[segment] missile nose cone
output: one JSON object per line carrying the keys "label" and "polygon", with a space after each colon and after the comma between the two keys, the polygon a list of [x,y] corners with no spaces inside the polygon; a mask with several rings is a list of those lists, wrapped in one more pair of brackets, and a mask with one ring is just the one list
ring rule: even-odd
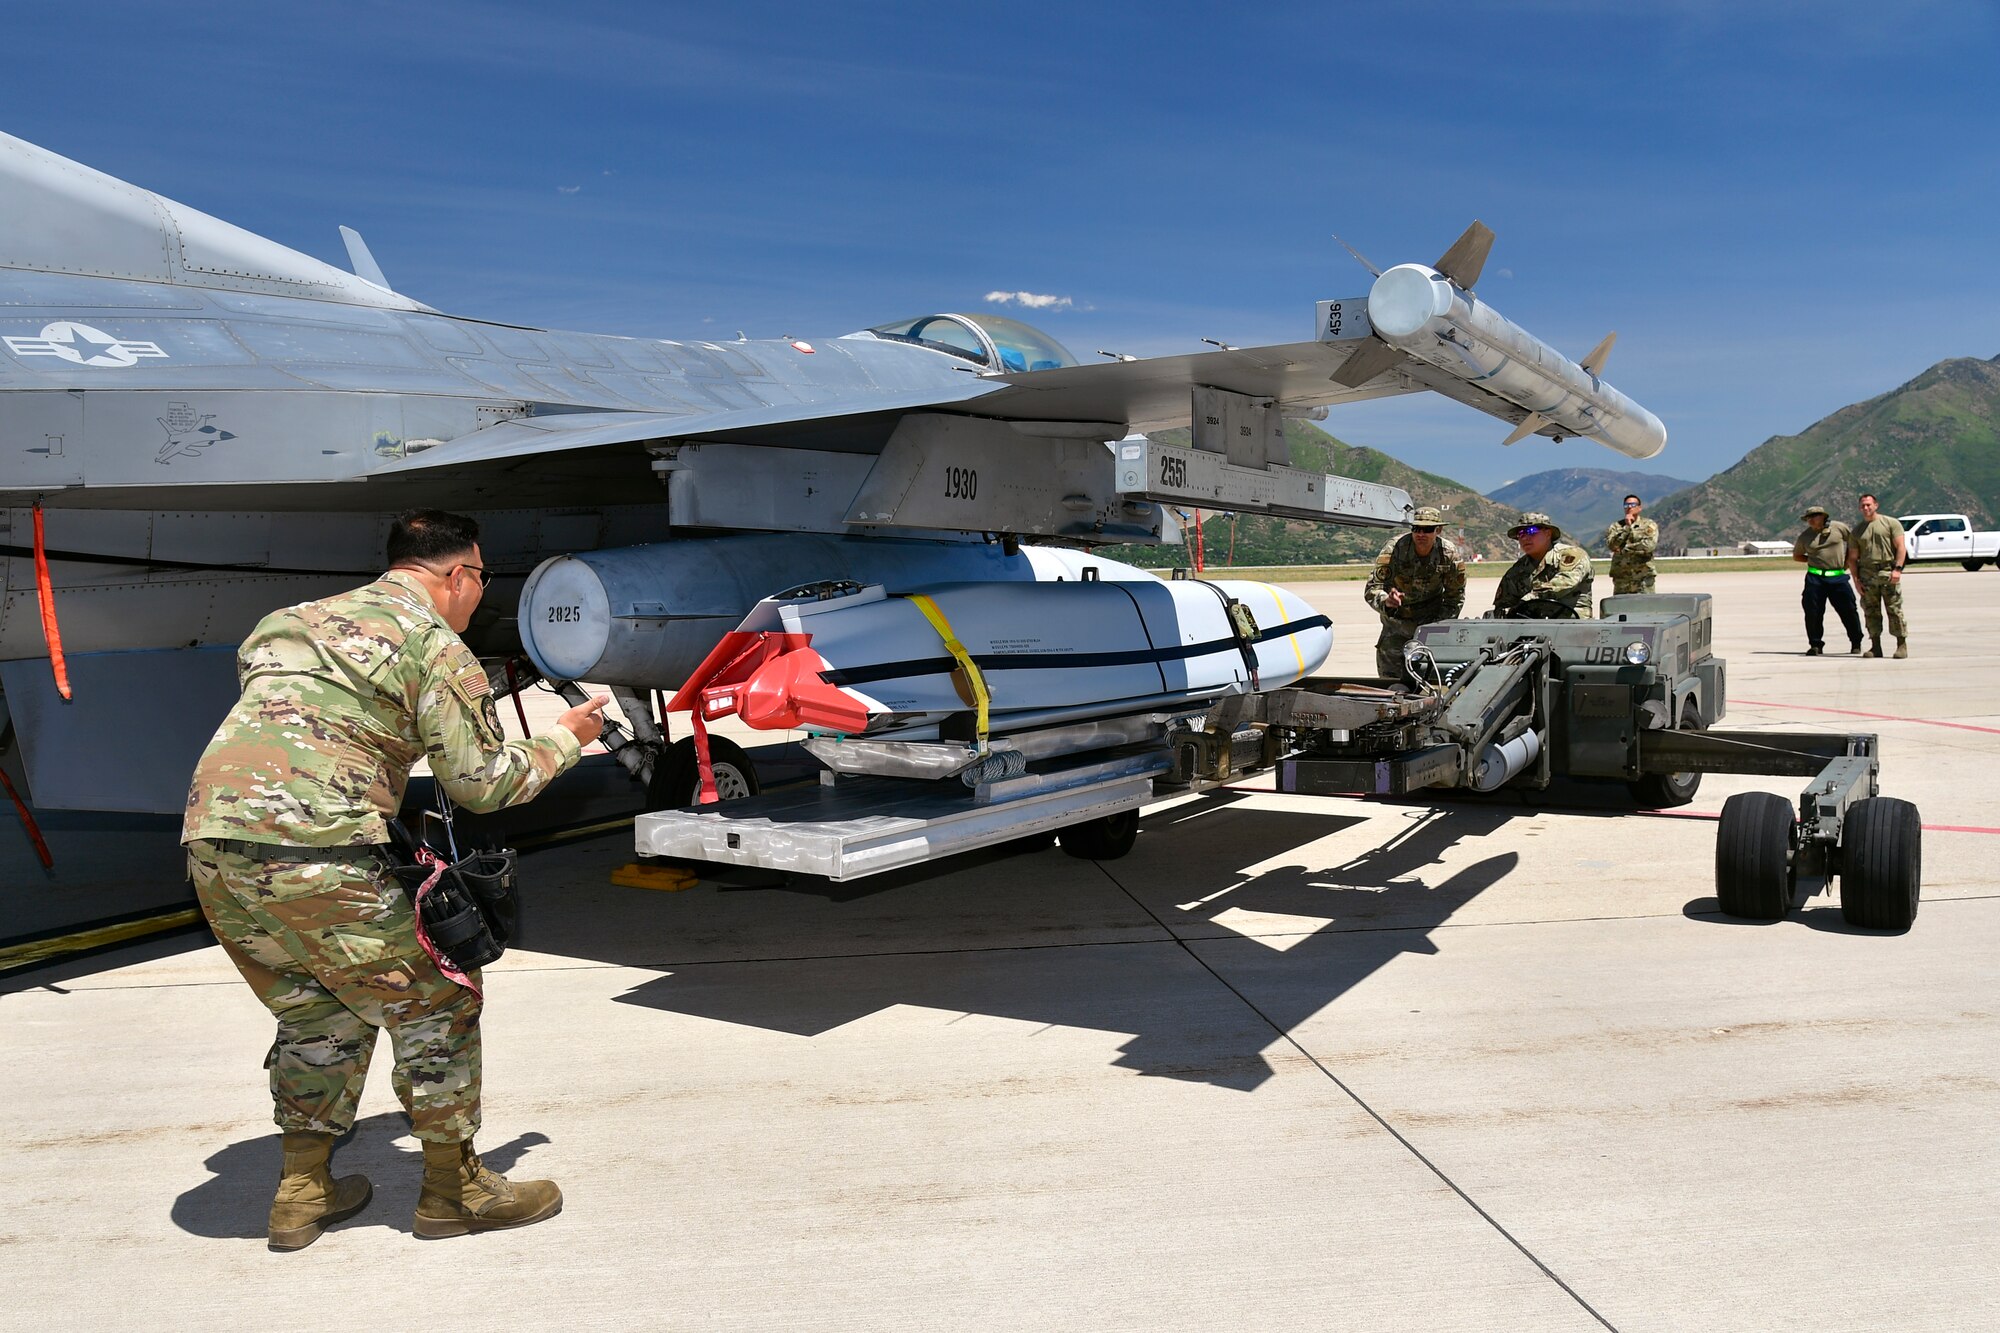
{"label": "missile nose cone", "polygon": [[1452,287],[1423,265],[1406,264],[1396,266],[1383,273],[1372,286],[1368,300],[1368,317],[1375,331],[1386,338],[1404,338],[1414,335],[1432,319],[1448,313],[1451,308]]}

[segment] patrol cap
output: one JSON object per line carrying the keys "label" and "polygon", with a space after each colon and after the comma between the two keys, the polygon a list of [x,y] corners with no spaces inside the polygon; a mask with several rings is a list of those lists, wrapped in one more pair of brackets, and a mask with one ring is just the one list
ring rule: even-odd
{"label": "patrol cap", "polygon": [[1822,506],[1815,505],[1807,508],[1802,515],[1802,519],[1809,519],[1814,516],[1828,517],[1828,511]]}
{"label": "patrol cap", "polygon": [[1525,529],[1532,528],[1546,529],[1559,537],[1562,532],[1550,516],[1537,512],[1523,512],[1517,522],[1508,531],[1508,537],[1518,538]]}
{"label": "patrol cap", "polygon": [[1435,506],[1423,506],[1414,510],[1409,521],[1414,526],[1425,526],[1442,527],[1446,521],[1442,510]]}

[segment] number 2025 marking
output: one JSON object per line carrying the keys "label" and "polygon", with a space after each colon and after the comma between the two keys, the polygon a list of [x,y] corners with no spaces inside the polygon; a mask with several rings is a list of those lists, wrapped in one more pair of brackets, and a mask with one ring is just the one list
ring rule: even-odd
{"label": "number 2025 marking", "polygon": [[944,498],[958,500],[970,501],[976,499],[977,485],[977,474],[976,469],[953,466],[948,465],[945,470]]}

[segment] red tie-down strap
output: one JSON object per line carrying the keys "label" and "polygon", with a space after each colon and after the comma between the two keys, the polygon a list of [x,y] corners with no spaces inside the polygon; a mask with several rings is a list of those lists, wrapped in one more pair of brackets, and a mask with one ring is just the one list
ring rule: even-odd
{"label": "red tie-down strap", "polygon": [[728,632],[689,676],[686,682],[666,705],[667,711],[687,711],[692,714],[693,734],[700,783],[697,804],[713,804],[720,799],[714,781],[706,721],[736,713],[736,686],[748,679],[760,666],[787,651],[804,647],[811,641],[808,634],[741,630]]}
{"label": "red tie-down strap", "polygon": [[33,553],[41,623],[56,685],[64,700],[72,699],[72,691],[61,641],[51,577],[46,554],[43,509],[38,499],[32,510]]}
{"label": "red tie-down strap", "polygon": [[0,771],[0,786],[11,801],[45,869],[53,869],[52,854],[30,808],[19,794],[4,771]]}

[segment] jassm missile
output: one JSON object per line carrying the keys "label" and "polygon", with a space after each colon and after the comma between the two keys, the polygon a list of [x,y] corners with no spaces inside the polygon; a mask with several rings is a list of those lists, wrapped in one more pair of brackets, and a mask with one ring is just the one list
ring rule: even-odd
{"label": "jassm missile", "polygon": [[1124,581],[986,582],[936,585],[893,596],[882,587],[775,597],[762,602],[690,678],[668,709],[695,709],[707,720],[733,714],[760,730],[803,728],[837,735],[976,741],[1022,731],[1155,711],[1188,711],[1220,698],[1288,685],[1318,669],[1331,649],[1331,623],[1295,596],[1260,582],[1140,579]]}

